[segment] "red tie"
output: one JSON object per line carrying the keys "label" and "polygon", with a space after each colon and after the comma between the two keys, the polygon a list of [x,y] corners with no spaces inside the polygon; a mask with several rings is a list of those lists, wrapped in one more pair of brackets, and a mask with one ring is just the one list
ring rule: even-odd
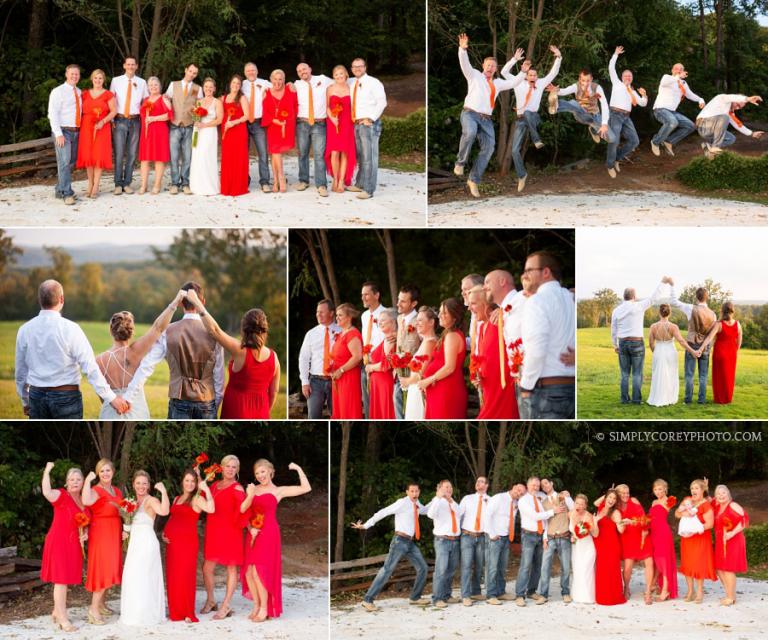
{"label": "red tie", "polygon": [[420,538],[419,514],[418,503],[413,502],[414,514],[414,537],[417,542]]}
{"label": "red tie", "polygon": [[496,91],[494,83],[492,78],[486,78],[489,85],[490,91],[490,107],[493,111],[495,103]]}

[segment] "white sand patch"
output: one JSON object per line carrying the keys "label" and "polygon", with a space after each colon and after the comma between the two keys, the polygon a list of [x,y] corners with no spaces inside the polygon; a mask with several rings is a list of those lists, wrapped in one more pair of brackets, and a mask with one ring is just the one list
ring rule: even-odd
{"label": "white sand patch", "polygon": [[768,206],[758,204],[656,191],[618,191],[611,193],[558,194],[542,193],[519,196],[502,196],[471,201],[466,200],[429,205],[429,227],[540,227],[544,226],[565,227],[622,225],[635,226],[755,226],[768,224]]}
{"label": "white sand patch", "polygon": [[[493,606],[480,602],[471,607],[452,605],[445,609],[408,605],[406,592],[403,598],[380,599],[375,602],[380,610],[369,614],[359,604],[331,608],[331,631],[333,640],[368,638],[378,638],[418,640],[465,638],[473,640],[520,639],[594,640],[598,638],[644,638],[701,640],[707,638],[727,638],[750,640],[766,637],[763,622],[768,594],[768,583],[739,579],[737,583],[737,605],[730,607],[719,606],[719,600],[724,594],[720,584],[707,582],[704,604],[685,603],[680,599],[645,606],[642,595],[643,583],[642,572],[636,572],[632,581],[632,597],[627,604],[615,606],[564,604],[561,600],[558,577],[552,580],[549,603],[537,606],[529,599],[524,609],[507,600],[500,606]],[[679,589],[686,593],[684,578],[679,575]],[[514,585],[508,581],[507,592],[514,591]]]}
{"label": "white sand patch", "polygon": [[[279,618],[259,624],[249,621],[247,617],[252,609],[252,603],[241,596],[239,586],[232,603],[233,615],[223,620],[211,620],[213,614],[199,615],[200,623],[171,622],[167,621],[156,627],[130,627],[122,625],[117,621],[118,616],[112,616],[104,626],[87,625],[87,608],[70,608],[70,618],[79,631],[72,633],[65,633],[54,629],[49,615],[42,616],[0,626],[0,637],[4,640],[33,640],[85,638],[89,640],[130,640],[142,638],[164,639],[215,638],[229,637],[241,639],[252,638],[310,640],[326,639],[328,629],[328,583],[326,579],[312,578],[285,578],[283,582],[283,613]],[[205,592],[201,589],[197,594],[196,610],[200,609],[205,601]],[[107,602],[113,610],[119,610],[119,599]],[[216,594],[220,602],[222,588],[217,586]]]}

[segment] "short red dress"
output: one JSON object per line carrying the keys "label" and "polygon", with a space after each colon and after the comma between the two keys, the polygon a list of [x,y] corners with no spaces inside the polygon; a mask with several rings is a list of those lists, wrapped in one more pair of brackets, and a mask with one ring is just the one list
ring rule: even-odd
{"label": "short red dress", "polygon": [[239,100],[233,103],[227,101],[227,95],[222,99],[223,105],[223,117],[221,125],[221,195],[239,196],[248,192],[249,164],[247,122],[243,122],[229,129],[224,128],[228,120],[236,120],[242,118],[244,114]]}
{"label": "short red dress", "polygon": [[[271,90],[266,91],[263,101],[263,113],[261,121],[262,126],[267,128],[267,141],[269,153],[281,154],[295,148],[295,127],[298,108],[297,94],[286,87],[283,96],[279,99],[274,96]],[[284,125],[277,124],[274,120],[285,121]]]}
{"label": "short red dress", "polygon": [[369,373],[370,386],[369,403],[369,419],[388,420],[395,420],[393,393],[394,389],[394,381],[392,369],[387,360],[384,349],[387,341],[383,341],[371,352],[370,363],[375,364],[383,362],[382,370]]}
{"label": "short red dress", "polygon": [[247,517],[240,513],[240,506],[245,498],[245,493],[240,484],[236,482],[223,489],[219,489],[220,481],[211,486],[211,492],[215,506],[215,512],[211,514],[206,514],[206,526],[204,542],[204,559],[223,565],[241,565],[243,561],[243,529]]}
{"label": "short red dress", "polygon": [[[463,364],[466,350],[466,339],[461,331],[454,331],[460,340],[460,349],[456,356],[456,365],[454,371],[449,375],[426,388],[426,398],[425,419],[465,419],[467,415],[467,390],[464,378]],[[434,350],[432,359],[427,366],[423,374],[423,378],[427,378],[444,366],[445,360],[444,341]]]}
{"label": "short red dress", "polygon": [[121,583],[123,558],[122,557],[122,521],[118,505],[124,497],[118,488],[112,487],[115,495],[111,495],[100,486],[96,485],[92,490],[99,496],[96,502],[90,507],[91,517],[88,534],[88,557],[86,583],[85,588],[90,592],[100,591]]}
{"label": "short red dress", "polygon": [[[362,398],[361,375],[359,366],[346,370],[339,379],[332,382],[332,404],[333,410],[332,419],[362,419]],[[348,343],[355,338],[359,340],[362,346],[362,337],[359,331],[354,327],[336,337],[331,351],[332,365],[334,370],[342,367],[351,359],[352,355],[348,347]]]}
{"label": "short red dress", "polygon": [[[642,523],[626,525],[624,531],[621,535],[622,549],[622,559],[631,559],[636,561],[640,561],[653,557],[653,546],[650,531],[643,542],[642,533],[644,527]],[[631,497],[629,501],[624,509],[619,509],[623,518],[632,519],[640,519],[645,517],[645,511],[641,504],[634,502]]]}
{"label": "short red dress", "polygon": [[599,534],[594,539],[596,552],[595,569],[595,600],[597,604],[606,605],[617,605],[625,602],[622,574],[622,543],[616,524],[607,515],[598,521]]}
{"label": "short red dress", "polygon": [[243,367],[238,371],[233,371],[233,359],[229,364],[229,380],[223,396],[221,415],[221,419],[270,419],[270,411],[268,391],[271,383],[275,376],[276,358],[274,351],[270,351],[269,357],[262,362],[258,362],[252,349],[248,349],[245,358]]}
{"label": "short red dress", "polygon": [[482,405],[478,416],[478,420],[519,419],[515,390],[515,381],[510,372],[508,359],[504,353],[505,386],[502,390],[501,384],[498,325],[490,322],[484,322],[481,328],[481,336],[478,344],[482,399]]}
{"label": "short red dress", "polygon": [[[679,571],[684,575],[696,579],[705,579],[717,581],[715,569],[711,530],[707,529],[703,533],[681,538],[680,545],[680,560]],[[704,514],[713,509],[710,502],[706,500],[698,505],[697,517],[704,524]],[[686,500],[693,500],[689,496]]]}
{"label": "short red dress", "polygon": [[40,579],[45,582],[57,584],[81,584],[83,571],[83,556],[79,540],[79,528],[75,522],[75,515],[82,512],[91,517],[89,508],[80,509],[70,494],[62,488],[56,501],[52,503],[54,511],[53,521],[45,539],[43,550]]}
{"label": "short red dress", "polygon": [[82,112],[80,132],[78,143],[77,168],[92,168],[113,169],[111,123],[106,123],[100,130],[95,130],[95,124],[106,117],[110,112],[109,101],[114,98],[114,94],[107,90],[95,98],[91,96],[91,90],[82,91]]}
{"label": "short red dress", "polygon": [[727,323],[721,322],[721,329],[716,338],[712,355],[712,379],[713,403],[728,404],[732,402],[735,383],[735,376],[737,359],[739,324],[735,321],[730,327]]}
{"label": "short red dress", "polygon": [[179,504],[176,498],[170,509],[170,516],[162,534],[169,540],[166,546],[166,579],[169,615],[171,621],[182,621],[188,618],[193,622],[199,621],[195,614],[195,601],[197,577],[197,563],[199,547],[198,528],[199,513],[195,512],[190,503]]}
{"label": "short red dress", "polygon": [[743,529],[724,544],[723,536],[726,529],[730,530],[741,524],[746,527],[748,523],[748,518],[746,512],[742,515],[737,514],[730,503],[722,510],[719,505],[714,506],[715,516],[714,528],[715,532],[715,569],[728,572],[739,573],[746,572],[748,568],[745,537]]}
{"label": "short red dress", "polygon": [[279,617],[282,611],[282,595],[281,536],[276,514],[278,503],[277,498],[271,493],[254,496],[251,507],[246,514],[249,522],[258,515],[263,518],[263,525],[254,539],[247,532],[244,553],[245,557],[241,571],[242,594],[249,599],[253,599],[248,586],[245,574],[248,566],[254,566],[260,581],[268,593],[267,606],[267,615],[271,618]]}
{"label": "short red dress", "polygon": [[146,119],[147,115],[155,117],[168,114],[170,119],[173,114],[172,108],[167,106],[162,96],[151,103],[149,97],[145,99],[140,110],[141,124],[141,133],[139,151],[139,161],[145,161],[166,162],[170,161],[169,121],[156,121],[146,125]]}
{"label": "short red dress", "polygon": [[332,176],[331,152],[339,152],[347,155],[347,165],[343,183],[350,185],[352,180],[356,163],[356,150],[354,126],[351,116],[351,96],[340,97],[335,95],[330,97],[328,106],[329,110],[339,121],[338,127],[333,124],[330,119],[326,119],[326,138],[325,161],[328,174]]}

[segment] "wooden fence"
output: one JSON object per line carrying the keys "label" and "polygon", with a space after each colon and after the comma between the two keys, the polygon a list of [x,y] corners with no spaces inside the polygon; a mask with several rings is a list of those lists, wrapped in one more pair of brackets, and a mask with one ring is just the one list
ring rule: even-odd
{"label": "wooden fence", "polygon": [[[386,554],[376,556],[347,561],[331,563],[330,567],[331,595],[352,591],[365,590],[372,584],[373,580],[387,556]],[[394,585],[397,590],[410,589],[416,576],[415,570],[407,558],[403,558],[398,564],[388,583]],[[428,580],[434,572],[434,559],[426,559],[428,567]]]}
{"label": "wooden fence", "polygon": [[0,601],[4,601],[13,596],[39,587],[44,584],[40,579],[41,560],[17,558],[17,547],[0,548]]}
{"label": "wooden fence", "polygon": [[52,136],[46,138],[0,146],[0,177],[37,171],[56,167],[55,151]]}

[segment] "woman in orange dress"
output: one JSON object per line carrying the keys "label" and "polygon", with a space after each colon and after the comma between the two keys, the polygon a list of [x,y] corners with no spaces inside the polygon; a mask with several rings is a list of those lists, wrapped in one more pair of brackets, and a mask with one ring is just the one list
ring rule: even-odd
{"label": "woman in orange dress", "polygon": [[286,87],[285,80],[285,73],[279,69],[275,69],[270,75],[272,87],[266,90],[263,100],[263,112],[261,123],[267,130],[267,140],[274,176],[273,192],[284,192],[288,189],[283,166],[283,154],[295,147],[295,129],[298,106],[297,96],[294,89]]}
{"label": "woman in orange dress", "polygon": [[[115,465],[109,460],[102,457],[95,466],[96,472],[91,472],[86,476],[82,494],[82,502],[85,507],[90,507],[92,515],[89,528],[88,559],[85,589],[92,592],[92,600],[88,612],[88,623],[98,625],[105,624],[102,616],[115,613],[105,605],[106,590],[115,585],[121,584],[122,568],[122,540],[128,536],[123,530],[119,504],[123,497],[119,489],[112,486]],[[98,476],[99,482],[91,488],[91,483]]]}
{"label": "woman in orange dress", "polygon": [[331,353],[332,363],[332,419],[362,419],[362,394],[360,364],[363,359],[362,335],[352,324],[353,319],[358,317],[359,313],[355,307],[347,302],[337,306],[336,313],[337,323],[341,329],[341,334],[336,337]]}
{"label": "woman in orange dress", "polygon": [[[704,530],[702,533],[682,538],[680,546],[680,562],[679,571],[685,576],[687,587],[686,602],[694,601],[700,604],[703,600],[703,585],[705,579],[716,581],[717,577],[715,572],[714,555],[711,530],[714,526],[714,512],[708,496],[708,480],[697,479],[690,484],[690,500],[693,506],[689,509],[686,505],[686,500],[681,501],[681,504],[675,512],[675,517],[680,518],[684,516],[696,516],[703,525]],[[696,591],[694,600],[694,580],[696,587]]]}
{"label": "woman in orange dress", "polygon": [[730,491],[726,485],[717,485],[714,495],[715,567],[718,576],[723,584],[726,596],[719,601],[721,605],[730,606],[736,603],[736,573],[746,572],[748,568],[747,562],[746,543],[744,532],[748,525],[748,517],[742,506],[733,501]]}
{"label": "woman in orange dress", "polygon": [[82,92],[82,113],[80,133],[78,147],[77,168],[86,168],[88,178],[87,197],[96,198],[99,191],[99,184],[103,169],[113,169],[111,133],[110,123],[116,115],[116,103],[114,94],[104,88],[105,82],[105,73],[100,69],[96,69],[91,74],[92,89]]}
{"label": "woman in orange dress", "polygon": [[369,418],[381,420],[396,420],[393,397],[394,387],[393,370],[388,358],[396,351],[396,343],[388,338],[396,336],[397,328],[397,312],[392,309],[383,309],[378,319],[378,325],[384,336],[384,340],[372,351],[369,363],[364,367],[369,376],[370,385],[369,404]]}
{"label": "woman in orange dress", "polygon": [[160,192],[165,163],[170,160],[170,136],[169,121],[173,113],[172,107],[169,99],[161,93],[161,84],[159,78],[152,76],[147,81],[149,96],[144,100],[140,111],[141,125],[139,155],[141,179],[139,194],[143,194],[147,192],[150,167],[150,162],[155,162],[155,181],[151,192],[154,196]]}

